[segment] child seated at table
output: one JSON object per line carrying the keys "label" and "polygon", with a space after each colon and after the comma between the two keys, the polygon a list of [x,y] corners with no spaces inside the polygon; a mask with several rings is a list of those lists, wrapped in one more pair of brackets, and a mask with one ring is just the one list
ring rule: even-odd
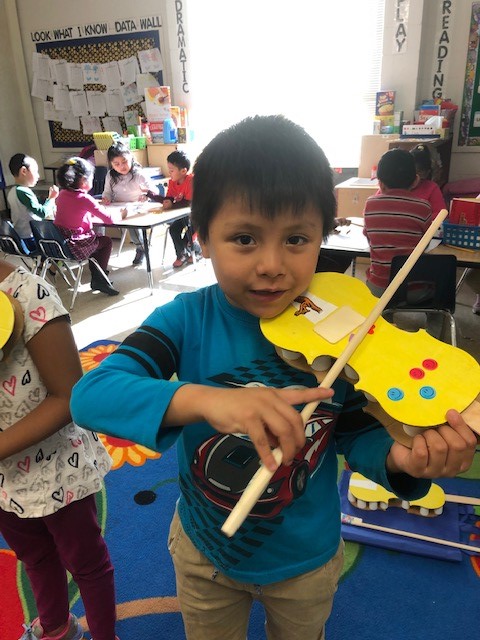
{"label": "child seated at table", "polygon": [[432,210],[433,216],[436,216],[442,209],[446,209],[446,204],[441,190],[438,184],[432,180],[432,159],[430,151],[427,145],[420,144],[410,151],[414,158],[417,175],[417,183],[411,190],[413,195],[418,198],[426,200],[430,203]]}
{"label": "child seated at table", "polygon": [[[108,264],[112,247],[112,239],[104,235],[97,235],[94,230],[92,218],[97,218],[107,223],[115,222],[111,216],[100,203],[88,193],[92,187],[94,168],[92,164],[80,157],[72,157],[58,170],[57,179],[61,190],[57,199],[57,210],[55,222],[67,239],[68,246],[75,257],[80,260],[91,258],[95,258],[103,271],[108,275]],[[115,296],[119,293],[90,260],[89,267],[91,274],[91,289],[100,291],[110,296]],[[126,210],[121,216],[126,217]]]}
{"label": "child seated at table", "polygon": [[412,190],[416,183],[417,177],[414,156],[406,150],[395,148],[383,154],[379,162],[377,170],[380,192],[367,199],[364,211],[364,232],[369,242],[371,261],[366,273],[366,283],[373,295],[380,297],[388,285],[392,258],[396,255],[409,255],[429,226],[432,219],[432,208],[428,202],[414,196]]}
{"label": "child seated at table", "polygon": [[[167,161],[170,179],[165,197],[147,192],[147,196],[154,201],[163,202],[164,210],[189,207],[192,199],[193,189],[193,174],[189,173],[191,164],[189,159],[183,151],[177,150],[168,155]],[[176,259],[173,264],[174,269],[182,267],[185,263],[189,264],[193,263],[192,250],[197,254],[197,258],[201,258],[201,251],[198,242],[193,237],[190,218],[186,216],[170,224],[169,230],[176,252]]]}
{"label": "child seated at table", "polygon": [[[110,168],[106,177],[102,198],[102,202],[107,205],[113,202],[137,202],[146,200],[146,191],[158,193],[156,186],[148,177],[143,174],[141,165],[135,159],[129,148],[119,142],[110,146],[107,152],[107,156]],[[141,232],[136,229],[131,229],[130,234],[133,242],[136,246],[136,252],[132,265],[142,265],[145,254]]]}
{"label": "child seated at table", "polygon": [[37,184],[39,177],[38,165],[35,159],[23,153],[17,153],[10,158],[9,167],[15,181],[15,186],[10,189],[7,198],[11,213],[11,219],[16,231],[29,250],[37,249],[30,225],[30,220],[40,220],[54,215],[55,207],[55,201],[59,192],[58,187],[54,185],[49,188],[48,198],[41,204],[32,189]]}

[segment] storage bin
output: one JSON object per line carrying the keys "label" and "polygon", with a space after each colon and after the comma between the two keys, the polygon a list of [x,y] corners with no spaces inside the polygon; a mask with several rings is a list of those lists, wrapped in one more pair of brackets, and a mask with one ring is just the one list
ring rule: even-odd
{"label": "storage bin", "polygon": [[442,240],[443,244],[471,250],[480,250],[480,226],[461,225],[444,222],[443,225],[443,236]]}
{"label": "storage bin", "polygon": [[93,134],[94,142],[96,146],[97,150],[107,150],[111,145],[120,140],[120,135],[116,132],[95,132]]}
{"label": "storage bin", "polygon": [[137,137],[139,136],[135,137],[136,145],[136,149],[145,149],[146,147],[146,137],[144,136]]}

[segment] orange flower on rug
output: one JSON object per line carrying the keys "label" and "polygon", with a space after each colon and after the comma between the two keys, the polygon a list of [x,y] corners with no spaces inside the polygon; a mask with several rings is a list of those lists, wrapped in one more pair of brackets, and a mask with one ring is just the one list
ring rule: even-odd
{"label": "orange flower on rug", "polygon": [[84,372],[92,370],[98,366],[101,362],[117,348],[120,343],[104,340],[102,341],[98,341],[87,346],[79,352],[82,368]]}
{"label": "orange flower on rug", "polygon": [[[112,470],[119,469],[126,463],[135,466],[142,466],[147,459],[157,459],[161,457],[161,454],[150,450],[143,446],[127,440],[112,436],[98,434],[102,442],[106,448],[113,461]],[[114,352],[120,343],[115,341],[107,340],[101,340],[90,344],[79,352],[82,368],[85,373],[94,369],[107,357]]]}
{"label": "orange flower on rug", "polygon": [[111,436],[107,436],[102,434],[98,434],[100,439],[106,448],[113,461],[112,470],[121,468],[123,464],[128,463],[133,466],[142,466],[147,459],[157,459],[161,457],[160,453],[152,451],[145,447],[127,440]]}

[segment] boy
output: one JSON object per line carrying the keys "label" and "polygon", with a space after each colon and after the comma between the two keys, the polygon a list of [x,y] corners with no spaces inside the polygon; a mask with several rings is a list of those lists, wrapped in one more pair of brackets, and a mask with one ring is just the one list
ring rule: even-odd
{"label": "boy", "polygon": [[59,192],[58,187],[54,185],[50,187],[48,197],[42,206],[32,189],[37,183],[39,178],[38,165],[34,159],[22,153],[13,155],[9,162],[9,168],[15,180],[16,186],[9,191],[8,200],[11,212],[12,223],[29,250],[35,250],[36,244],[30,226],[30,220],[38,220],[42,219],[55,212],[55,200]]}
{"label": "boy", "polygon": [[[184,152],[176,150],[168,155],[167,161],[170,179],[166,196],[161,196],[148,191],[147,195],[152,201],[163,202],[164,210],[189,207],[192,201],[193,185],[193,175],[188,173],[190,168],[190,161]],[[189,244],[192,238],[192,232],[189,217],[187,216],[172,223],[169,228],[176,252],[176,259],[173,264],[173,268],[181,268],[185,263],[192,264],[193,258]],[[195,240],[192,245],[199,258],[201,257],[200,248]]]}
{"label": "boy", "polygon": [[410,190],[414,188],[418,181],[416,171],[415,160],[412,154],[405,150],[395,148],[384,153],[378,164],[377,170],[380,192],[367,199],[364,211],[364,231],[370,246],[371,263],[367,270],[366,283],[373,295],[380,297],[388,285],[392,258],[396,255],[406,255],[410,254],[432,221],[432,209],[429,203],[414,196]]}
{"label": "boy", "polygon": [[[276,640],[321,639],[342,567],[339,498],[337,488],[337,451],[345,454],[351,467],[408,499],[426,494],[430,484],[426,478],[436,474],[453,474],[470,466],[477,439],[456,412],[451,412],[451,426],[416,437],[412,451],[394,442],[378,422],[362,411],[366,398],[341,379],[329,390],[318,389],[312,375],[286,366],[260,331],[259,318],[275,317],[307,288],[315,270],[322,237],[332,229],[335,207],[331,170],[322,151],[304,130],[278,115],[249,118],[221,133],[205,147],[196,162],[192,217],[205,256],[210,258],[219,284],[183,295],[156,310],[100,367],[84,376],[73,391],[71,409],[76,423],[163,450],[178,441],[180,500],[170,529],[169,547],[175,566],[179,600],[188,640],[245,640],[252,599],[260,599],[266,610],[267,636]],[[271,471],[276,469],[270,446],[280,445],[285,461],[239,531],[229,540],[219,530],[258,466],[259,456]],[[309,424],[309,439],[295,407],[310,401],[321,402]]]}

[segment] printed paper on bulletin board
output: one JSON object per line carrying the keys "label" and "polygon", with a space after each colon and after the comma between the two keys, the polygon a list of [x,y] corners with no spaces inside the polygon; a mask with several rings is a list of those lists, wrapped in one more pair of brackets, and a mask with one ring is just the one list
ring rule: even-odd
{"label": "printed paper on bulletin board", "polygon": [[480,37],[479,33],[480,29],[480,2],[474,2],[472,6],[468,45],[463,98],[461,117],[458,141],[458,146],[480,146]]}
{"label": "printed paper on bulletin board", "polygon": [[[104,63],[121,60],[135,56],[141,51],[160,47],[160,40],[158,31],[145,31],[119,35],[104,36],[97,38],[82,39],[59,42],[40,43],[36,45],[37,52],[48,55],[52,59],[61,59],[68,62],[81,64],[86,63]],[[84,134],[80,131],[63,129],[61,123],[49,121],[52,145],[54,148],[63,147],[82,147],[93,143],[93,136]],[[105,91],[105,85],[93,84],[86,84],[83,89],[93,91]],[[144,116],[140,103],[125,108],[125,110],[137,110],[140,116]],[[163,86],[163,73],[160,71],[152,74],[158,81]],[[125,127],[124,118],[120,117],[121,125]]]}

